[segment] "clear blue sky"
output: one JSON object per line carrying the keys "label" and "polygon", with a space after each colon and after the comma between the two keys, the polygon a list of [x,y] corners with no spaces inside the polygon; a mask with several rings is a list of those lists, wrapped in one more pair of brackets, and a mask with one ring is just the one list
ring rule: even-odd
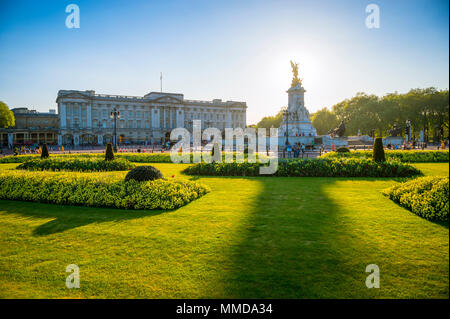
{"label": "clear blue sky", "polygon": [[[380,1],[346,0],[342,1],[229,1],[187,1],[74,1],[0,1],[0,98],[11,107],[27,106],[43,111],[56,107],[55,99],[58,89],[91,89],[104,94],[143,95],[151,91],[159,91],[159,73],[163,72],[163,91],[183,93],[188,99],[209,99],[218,98],[248,102],[248,123],[256,123],[262,116],[274,114],[287,102],[287,91],[291,80],[290,58],[300,63],[300,75],[306,90],[306,106],[312,112],[323,107],[328,107],[361,91],[380,95],[395,91],[404,92],[412,88],[433,86],[443,89],[449,87],[449,1],[384,0]],[[368,29],[365,25],[365,8],[370,2],[380,6],[380,29]],[[66,16],[65,7],[72,2],[80,7],[81,29],[68,29],[65,25]]]}

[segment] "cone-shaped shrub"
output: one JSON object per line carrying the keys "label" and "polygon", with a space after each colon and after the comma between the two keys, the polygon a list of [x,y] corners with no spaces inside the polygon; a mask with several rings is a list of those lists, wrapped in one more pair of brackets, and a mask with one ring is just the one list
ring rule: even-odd
{"label": "cone-shaped shrub", "polygon": [[112,145],[111,143],[108,143],[106,149],[105,159],[106,161],[110,161],[114,160],[114,155]]}
{"label": "cone-shaped shrub", "polygon": [[44,143],[42,149],[41,158],[44,159],[49,157],[49,153],[48,150],[47,145],[48,144]]}
{"label": "cone-shaped shrub", "polygon": [[372,154],[373,161],[378,162],[386,162],[382,139],[381,137],[376,137],[378,138],[375,138],[373,149],[373,156]]}

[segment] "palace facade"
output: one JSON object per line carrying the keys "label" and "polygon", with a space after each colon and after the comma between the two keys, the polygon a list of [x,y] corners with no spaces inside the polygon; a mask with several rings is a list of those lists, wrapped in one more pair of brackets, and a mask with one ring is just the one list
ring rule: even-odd
{"label": "palace facade", "polygon": [[59,119],[54,109],[49,110],[49,112],[39,112],[23,107],[12,109],[15,119],[15,126],[11,128],[0,129],[0,147],[7,147],[11,148],[15,145],[21,146],[26,145],[33,145],[45,143],[52,144],[56,144],[57,142],[59,131]]}
{"label": "palace facade", "polygon": [[102,145],[109,142],[113,142],[114,130],[114,120],[111,116],[111,111],[116,110],[120,112],[120,117],[116,121],[118,144],[144,144],[161,143],[169,140],[171,130],[178,127],[183,127],[192,132],[193,120],[202,120],[202,128],[215,127],[221,130],[240,127],[245,128],[246,124],[246,112],[247,106],[245,102],[227,101],[216,99],[209,101],[190,100],[184,99],[184,94],[174,93],[152,92],[143,96],[130,96],[97,94],[92,90],[83,91],[71,90],[59,90],[56,101],[58,105],[59,126],[58,145]]}

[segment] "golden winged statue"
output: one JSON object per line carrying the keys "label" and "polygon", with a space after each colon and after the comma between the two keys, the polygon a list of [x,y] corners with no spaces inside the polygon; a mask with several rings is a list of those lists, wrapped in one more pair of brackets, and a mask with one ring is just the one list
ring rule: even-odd
{"label": "golden winged statue", "polygon": [[291,84],[291,87],[295,87],[298,84],[302,85],[302,81],[298,76],[298,63],[295,63],[291,60],[290,62],[292,70],[293,76]]}

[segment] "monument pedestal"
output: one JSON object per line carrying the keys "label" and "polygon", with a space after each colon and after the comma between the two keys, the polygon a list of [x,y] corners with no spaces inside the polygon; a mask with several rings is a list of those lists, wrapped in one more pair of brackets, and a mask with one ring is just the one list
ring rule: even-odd
{"label": "monument pedestal", "polygon": [[328,135],[324,135],[322,138],[322,143],[323,141],[324,146],[329,147],[331,148],[333,144],[334,144],[336,148],[341,147],[348,147],[348,138],[346,137],[335,137],[333,138]]}
{"label": "monument pedestal", "polygon": [[396,137],[390,136],[383,139],[383,145],[385,146],[389,144],[394,145],[402,145],[404,140],[402,137]]}
{"label": "monument pedestal", "polygon": [[312,144],[317,133],[310,120],[310,115],[305,106],[304,97],[305,90],[299,83],[296,86],[292,87],[287,91],[288,95],[288,108],[283,111],[285,116],[282,123],[279,128],[278,131],[280,145],[284,145],[286,141],[286,132],[288,136],[290,144],[301,143],[308,145]]}
{"label": "monument pedestal", "polygon": [[[307,146],[312,145],[314,141],[314,137],[312,136],[289,136],[288,139],[289,144],[292,145],[296,144],[296,143],[300,144],[304,144]],[[278,136],[278,144],[281,145],[285,145],[286,143],[286,136]]]}

